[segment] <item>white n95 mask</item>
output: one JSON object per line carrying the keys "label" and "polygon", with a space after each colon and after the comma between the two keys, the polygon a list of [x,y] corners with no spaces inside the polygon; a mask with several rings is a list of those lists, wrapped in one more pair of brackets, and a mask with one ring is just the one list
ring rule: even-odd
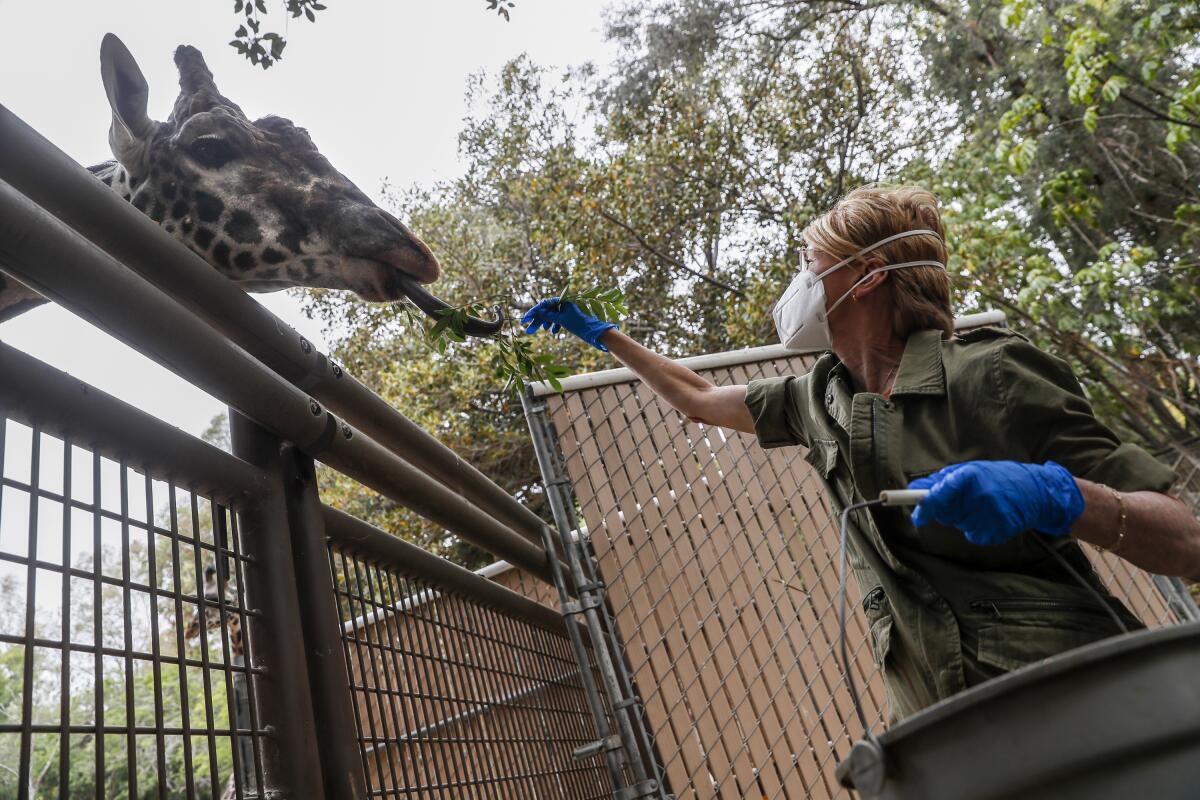
{"label": "white n95 mask", "polygon": [[823,285],[824,279],[861,256],[895,240],[910,236],[926,234],[938,236],[936,231],[921,229],[902,232],[885,238],[860,250],[817,276],[805,267],[794,279],[774,307],[773,316],[780,341],[787,349],[804,350],[828,350],[833,346],[827,318],[852,293],[855,288],[872,275],[882,272],[914,266],[934,266],[945,269],[945,263],[932,260],[920,260],[888,265],[869,271],[826,310],[826,297]]}

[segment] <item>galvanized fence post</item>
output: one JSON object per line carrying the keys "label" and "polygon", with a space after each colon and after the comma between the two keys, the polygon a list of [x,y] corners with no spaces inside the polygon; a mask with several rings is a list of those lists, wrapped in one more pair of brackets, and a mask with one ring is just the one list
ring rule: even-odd
{"label": "galvanized fence post", "polygon": [[[615,798],[670,798],[661,769],[643,718],[640,699],[636,694],[625,663],[624,651],[605,597],[605,589],[576,521],[574,497],[569,477],[562,462],[553,425],[546,413],[546,404],[527,393],[521,398],[548,500],[560,538],[560,544],[570,575],[565,577],[557,567],[553,571],[566,617],[582,616],[589,632],[598,669],[617,729],[617,735],[601,739],[593,747],[611,751],[620,748],[634,780],[633,786],[615,785]],[[597,728],[603,737],[608,724],[603,715],[597,715]],[[585,660],[580,660],[581,674],[590,669]],[[546,530],[546,548],[552,553],[550,535]]]}
{"label": "galvanized fence post", "polygon": [[[263,738],[264,797],[325,798],[327,794],[323,787],[320,753],[310,691],[310,680],[303,638],[299,634],[301,616],[285,498],[270,494],[241,514],[241,536],[245,553],[254,565],[244,587],[248,605],[255,613],[246,620],[252,657],[261,674],[256,676],[259,719],[264,721],[269,735]],[[247,418],[230,408],[229,417],[233,454],[246,462],[278,472],[281,441]]]}

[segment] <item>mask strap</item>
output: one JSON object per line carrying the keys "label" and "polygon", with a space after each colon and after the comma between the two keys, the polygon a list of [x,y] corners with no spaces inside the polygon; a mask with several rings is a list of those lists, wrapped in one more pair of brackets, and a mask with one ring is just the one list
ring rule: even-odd
{"label": "mask strap", "polygon": [[829,275],[858,258],[893,241],[910,236],[928,234],[941,238],[937,232],[927,229],[919,229],[901,232],[887,237],[862,249],[853,255],[848,257],[819,275],[817,279],[822,280]]}
{"label": "mask strap", "polygon": [[826,317],[841,304],[845,299],[851,295],[854,289],[872,275],[901,268],[916,266],[935,266],[945,270],[946,266],[942,262],[930,260],[918,260],[916,261],[904,262],[885,266],[867,273],[839,298],[826,313]]}

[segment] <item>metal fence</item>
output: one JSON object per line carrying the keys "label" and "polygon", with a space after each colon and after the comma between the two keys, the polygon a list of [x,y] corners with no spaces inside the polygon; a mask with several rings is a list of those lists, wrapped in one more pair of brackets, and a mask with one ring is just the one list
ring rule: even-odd
{"label": "metal fence", "polygon": [[[0,343],[0,589],[0,797],[552,798],[643,797],[654,789],[639,778],[646,758],[626,731],[632,713],[610,682],[614,640],[594,607],[558,611],[582,593],[558,558],[567,539],[366,388],[0,105],[0,269],[179,374],[230,406],[232,454],[221,451]],[[539,603],[321,505],[316,459],[519,567]]]}
{"label": "metal fence", "polygon": [[[838,537],[819,478],[796,447],[764,451],[751,437],[688,423],[624,369],[566,379],[561,395],[541,387],[537,413],[551,421],[595,559],[670,788],[678,798],[815,798],[845,796],[834,776],[834,766],[863,734],[834,655],[837,641]],[[1151,626],[1196,613],[1177,581],[1158,579],[1106,554],[1097,558],[1098,573]],[[718,385],[745,383],[756,378],[809,371],[815,357],[768,347],[683,360]],[[849,618],[848,642],[868,721],[878,731],[887,717],[886,697],[861,608]],[[851,580],[852,609],[862,600]],[[967,327],[992,319],[962,319]]]}

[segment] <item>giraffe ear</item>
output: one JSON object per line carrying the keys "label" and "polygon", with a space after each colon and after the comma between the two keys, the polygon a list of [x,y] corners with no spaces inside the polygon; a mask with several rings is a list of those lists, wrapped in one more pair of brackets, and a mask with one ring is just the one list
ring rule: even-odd
{"label": "giraffe ear", "polygon": [[114,155],[127,169],[131,169],[145,156],[147,140],[155,127],[147,112],[148,102],[148,83],[129,50],[115,35],[108,33],[103,38],[100,57],[102,82],[112,111],[112,123],[109,135],[110,146]]}

